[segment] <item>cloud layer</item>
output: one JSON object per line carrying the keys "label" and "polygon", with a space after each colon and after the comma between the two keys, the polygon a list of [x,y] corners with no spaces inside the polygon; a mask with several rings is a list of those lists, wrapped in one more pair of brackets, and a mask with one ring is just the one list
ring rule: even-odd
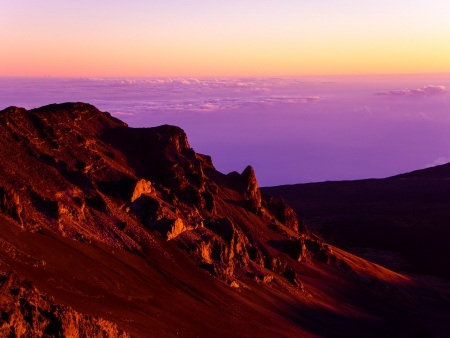
{"label": "cloud layer", "polygon": [[447,92],[447,88],[441,85],[437,86],[433,85],[428,85],[423,87],[415,89],[410,89],[408,88],[400,90],[395,90],[383,91],[375,93],[375,95],[382,96],[402,97],[409,96],[415,97],[420,96],[420,97],[425,96],[429,96],[445,94]]}
{"label": "cloud layer", "polygon": [[307,103],[321,100],[321,97],[315,96],[307,97],[295,96],[255,96],[253,97],[246,97],[238,98],[228,97],[222,98],[218,97],[205,99],[179,100],[164,100],[150,101],[142,103],[142,108],[146,108],[148,110],[160,110],[183,111],[213,111],[225,109],[237,109],[261,105],[267,105],[271,106],[276,105],[284,105],[305,104]]}
{"label": "cloud layer", "polygon": [[190,142],[196,151],[211,155],[217,168],[224,172],[242,169],[251,163],[257,172],[259,182],[263,185],[286,184],[313,181],[384,177],[420,168],[429,163],[435,165],[450,161],[446,155],[450,149],[449,78],[443,75],[434,77],[425,76],[398,78],[400,77],[296,78],[172,78],[148,79],[144,78],[116,79],[106,78],[78,79],[0,78],[0,109],[12,105],[32,108],[55,102],[88,102],[122,119],[133,127],[146,127],[164,124],[178,125],[188,133]]}
{"label": "cloud layer", "polygon": [[[84,78],[78,80],[79,84],[95,89],[102,88],[118,93],[112,100],[117,103],[120,109],[130,111],[200,111],[204,112],[211,111],[248,108],[261,106],[298,105],[323,100],[320,95],[305,95],[305,93],[297,93],[297,90],[292,93],[286,93],[283,88],[309,83],[299,79],[271,78],[172,78],[150,79],[121,79],[99,78]],[[120,97],[126,92],[128,96],[121,101]],[[106,101],[93,99],[93,102],[101,103]],[[130,93],[134,96],[130,100]]]}

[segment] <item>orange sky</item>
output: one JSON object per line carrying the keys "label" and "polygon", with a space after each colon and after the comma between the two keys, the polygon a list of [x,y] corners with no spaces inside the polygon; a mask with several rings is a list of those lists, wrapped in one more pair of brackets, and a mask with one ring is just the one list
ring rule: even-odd
{"label": "orange sky", "polygon": [[0,15],[0,76],[279,76],[338,74],[400,73],[431,73],[450,72],[450,2],[441,0],[430,2],[416,0],[391,2],[383,0],[369,1],[344,0],[334,3],[295,1],[244,0],[238,3],[200,0],[178,1],[170,0],[157,4],[139,0],[130,3],[101,0],[93,3],[85,0],[70,3],[52,0],[1,1],[3,6]]}

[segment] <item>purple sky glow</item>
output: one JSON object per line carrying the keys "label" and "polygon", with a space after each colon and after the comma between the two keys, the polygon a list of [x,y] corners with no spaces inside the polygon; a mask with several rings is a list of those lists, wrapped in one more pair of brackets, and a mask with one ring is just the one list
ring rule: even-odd
{"label": "purple sky glow", "polygon": [[0,78],[0,109],[13,105],[31,108],[55,102],[80,101],[91,103],[123,120],[133,127],[148,127],[163,124],[176,124],[186,131],[192,147],[198,152],[211,155],[217,169],[223,172],[241,171],[249,164],[254,165],[260,184],[264,186],[330,180],[345,180],[388,176],[450,161],[450,75],[434,75],[390,76],[364,76],[292,78],[202,78],[129,78],[80,78],[74,79],[32,78]]}

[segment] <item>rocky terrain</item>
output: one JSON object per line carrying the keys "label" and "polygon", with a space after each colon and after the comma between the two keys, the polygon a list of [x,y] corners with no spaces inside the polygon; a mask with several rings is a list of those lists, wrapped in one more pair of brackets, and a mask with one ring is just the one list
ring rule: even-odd
{"label": "rocky terrain", "polygon": [[216,170],[210,157],[194,152],[182,129],[168,125],[151,128],[129,128],[126,124],[88,104],[66,103],[29,110],[11,107],[0,112],[0,260],[2,309],[0,327],[6,335],[53,336],[148,336],[329,336],[438,335],[449,330],[448,294],[426,286],[419,281],[367,261],[326,243],[312,232],[281,197],[262,197],[256,175],[251,165],[242,171],[223,174]]}
{"label": "rocky terrain", "polygon": [[83,315],[66,306],[55,304],[53,298],[41,293],[28,281],[21,280],[18,276],[13,273],[0,273],[0,315],[1,319],[0,336],[5,337],[19,337],[31,335],[41,337],[45,336],[54,337],[119,337],[126,338],[131,336],[116,328],[118,327],[114,324],[98,317]]}

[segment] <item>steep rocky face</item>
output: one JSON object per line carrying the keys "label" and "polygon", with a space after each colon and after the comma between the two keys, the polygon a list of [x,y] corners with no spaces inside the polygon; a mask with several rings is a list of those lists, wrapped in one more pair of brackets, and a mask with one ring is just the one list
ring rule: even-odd
{"label": "steep rocky face", "polygon": [[13,273],[0,272],[0,336],[5,337],[114,337],[126,338],[130,337],[127,333],[117,328],[115,324],[101,318],[81,314],[67,306],[56,304],[52,298],[40,292],[28,281],[23,280]]}
{"label": "steep rocky face", "polygon": [[[185,134],[180,128],[168,125],[152,128],[134,129],[89,105],[77,104],[52,105],[29,111],[16,108],[9,108],[0,113],[2,133],[7,144],[21,143],[19,151],[2,153],[5,158],[11,156],[17,160],[16,165],[1,166],[5,186],[0,189],[0,207],[2,211],[20,222],[27,230],[36,231],[45,226],[67,237],[86,242],[98,240],[119,248],[137,251],[154,235],[148,229],[168,240],[176,240],[179,246],[191,252],[198,264],[218,277],[230,282],[242,275],[252,277],[279,273],[283,279],[289,263],[278,264],[277,270],[269,262],[283,259],[272,252],[274,246],[257,239],[258,227],[268,228],[285,241],[295,243],[300,240],[297,220],[288,207],[279,202],[276,209],[264,208],[255,173],[250,165],[240,174],[222,175],[216,172],[209,157],[195,153],[190,147]],[[255,226],[248,228],[245,220],[231,215],[248,213],[255,214]],[[234,210],[230,216],[229,203],[233,199],[239,210]],[[307,257],[305,249],[301,257]]]}
{"label": "steep rocky face", "polygon": [[13,107],[0,112],[0,129],[6,149],[2,154],[0,193],[0,211],[15,219],[26,229],[34,231],[47,227],[66,237],[85,242],[100,241],[112,246],[138,252],[157,234],[187,251],[200,267],[229,283],[245,278],[270,281],[276,276],[296,285],[297,268],[293,262],[316,260],[339,265],[332,252],[326,250],[318,239],[310,235],[302,222],[281,198],[262,198],[254,169],[250,165],[240,174],[234,172],[224,176],[216,171],[209,156],[194,153],[182,128],[167,125],[151,128],[130,129],[122,122],[90,105],[79,103],[59,105],[51,105],[28,111]]}
{"label": "steep rocky face", "polygon": [[[90,105],[76,103],[48,106],[29,111],[13,107],[0,111],[0,130],[2,146],[0,156],[0,213],[19,229],[35,234],[52,234],[79,243],[80,247],[101,248],[101,252],[112,250],[108,258],[117,263],[121,260],[112,252],[128,252],[144,260],[129,266],[132,272],[144,269],[147,273],[134,279],[135,283],[147,282],[149,265],[154,268],[154,274],[187,295],[186,302],[193,299],[207,305],[212,298],[195,288],[201,282],[207,290],[213,282],[245,294],[245,309],[261,307],[253,302],[262,295],[293,307],[310,303],[316,306],[340,307],[342,293],[334,300],[317,286],[317,276],[324,276],[330,284],[344,280],[353,287],[364,289],[368,283],[409,283],[407,278],[348,255],[324,243],[307,229],[303,222],[281,198],[262,198],[253,168],[249,165],[241,174],[234,172],[225,175],[215,170],[210,157],[196,153],[190,146],[182,129],[168,125],[152,128],[129,128],[122,122]],[[19,269],[30,260],[35,279],[52,278],[45,274],[51,268],[39,259],[35,263],[29,253],[20,253],[11,242],[15,237],[4,241],[4,262],[16,262]],[[159,312],[165,307],[162,300],[155,301],[155,294],[144,299],[134,295],[119,303],[137,306],[136,318],[141,318],[139,305],[146,304],[157,320]],[[120,283],[110,279],[112,272],[108,271],[105,278],[92,269],[87,273],[102,281],[88,289],[116,289],[118,299],[124,291]],[[190,332],[196,332],[191,317],[181,313],[180,319]],[[298,334],[299,327],[291,328],[292,320],[282,316],[280,325]],[[51,324],[44,318],[34,316],[30,323],[42,322],[39,333]],[[179,270],[186,258],[194,268],[188,273]],[[120,316],[113,316],[125,326],[132,325]],[[224,300],[216,302],[232,308],[238,303],[229,304]],[[72,276],[69,280],[80,288],[78,278]],[[269,312],[256,318],[273,318],[274,314]],[[157,257],[164,257],[164,265],[156,265]],[[20,307],[13,298],[8,298],[9,303]],[[159,284],[160,292],[166,290],[166,284]],[[41,305],[44,312],[54,305]],[[278,304],[283,313],[291,311]],[[255,289],[259,297],[247,293]],[[234,313],[227,319],[236,321]],[[284,296],[294,297],[286,302]],[[370,274],[362,267],[371,268]],[[82,322],[78,317],[71,322]],[[195,283],[189,281],[196,275]],[[204,313],[215,312],[209,308]],[[169,307],[178,307],[172,302]],[[96,251],[94,257],[101,255]]]}

